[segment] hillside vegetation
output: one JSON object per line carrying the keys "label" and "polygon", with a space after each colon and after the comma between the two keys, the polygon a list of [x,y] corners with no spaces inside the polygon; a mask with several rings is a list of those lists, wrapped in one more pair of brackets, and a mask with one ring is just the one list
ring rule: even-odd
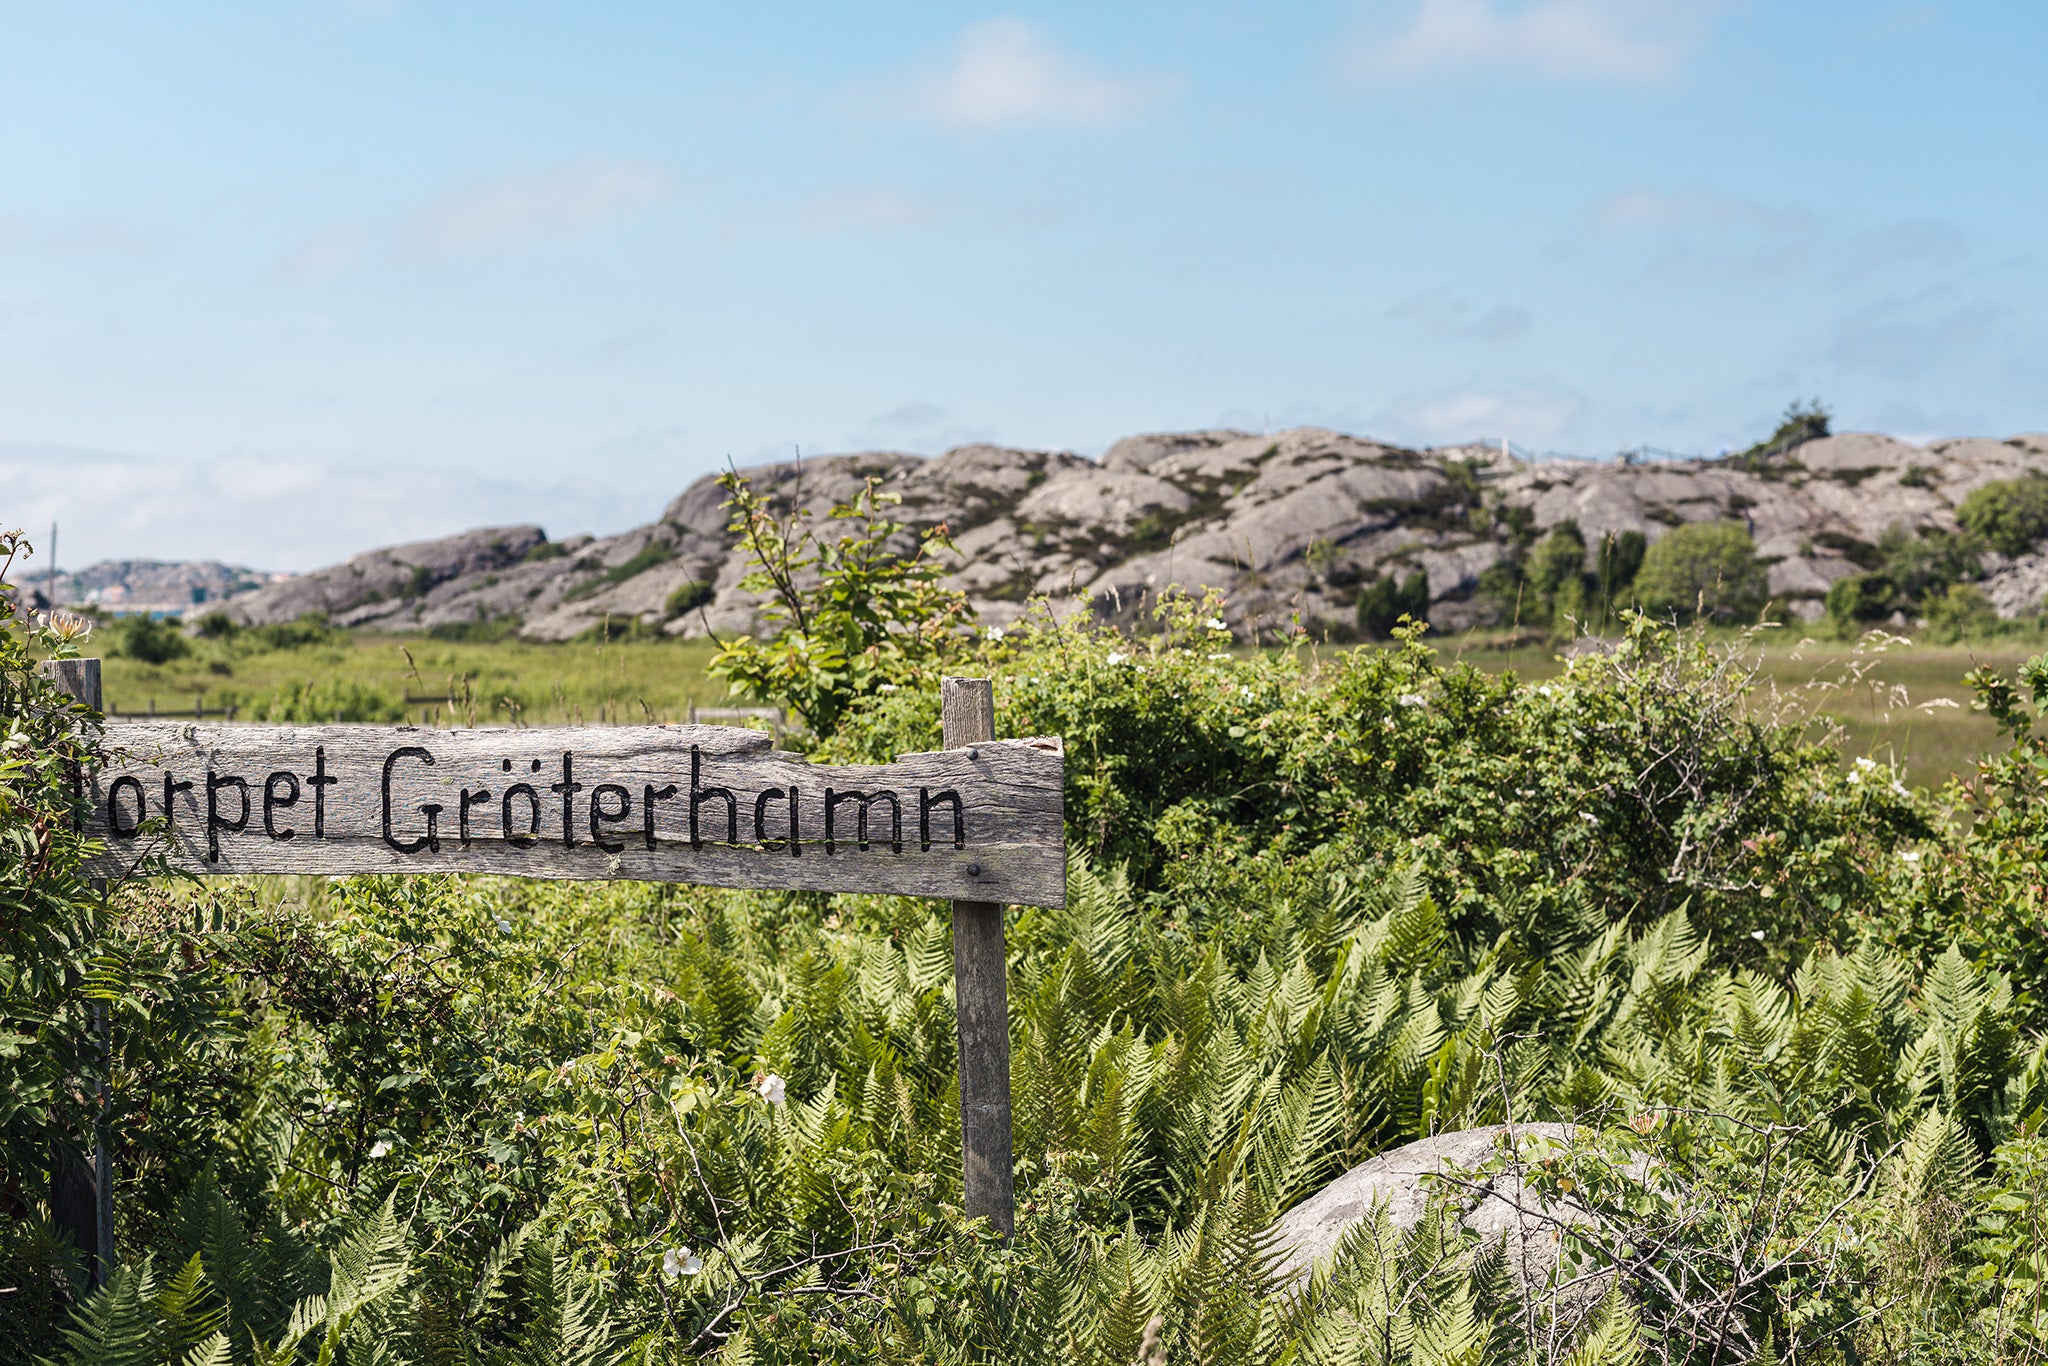
{"label": "hillside vegetation", "polygon": [[[1002,732],[1066,737],[1069,907],[1012,913],[1010,993],[1020,1212],[1013,1243],[961,1218],[951,965],[945,908],[910,899],[446,878],[123,883],[104,908],[80,880],[68,772],[93,730],[37,679],[35,656],[80,648],[69,627],[8,622],[0,659],[0,918],[0,1098],[0,1357],[57,1361],[1437,1362],[2036,1361],[2048,1350],[2048,1094],[2042,897],[2048,749],[2032,727],[2048,696],[2048,658],[1970,681],[2003,743],[1945,803],[1759,703],[1744,647],[1624,615],[1615,645],[1533,683],[1443,658],[1406,625],[1388,649],[1237,652],[1217,603],[1170,598],[1142,637],[1034,613],[1008,629],[893,651],[881,639],[954,610],[915,569],[837,562],[841,615],[724,648],[719,676],[810,698],[817,753],[866,760],[936,745],[938,671],[993,677]],[[1579,1126],[1520,1180],[1592,1216],[1557,1233],[1574,1296],[1525,1292],[1500,1252],[1458,1231],[1468,1187],[1445,1181],[1412,1232],[1369,1218],[1307,1283],[1277,1279],[1265,1232],[1279,1213],[1363,1157],[1430,1132],[1543,1119]],[[110,1079],[125,1267],[92,1294],[59,1227],[50,1172],[89,1138],[95,1077]],[[84,1026],[89,1001],[112,1006],[114,1054],[102,1063]],[[842,669],[812,626],[870,667]]]}

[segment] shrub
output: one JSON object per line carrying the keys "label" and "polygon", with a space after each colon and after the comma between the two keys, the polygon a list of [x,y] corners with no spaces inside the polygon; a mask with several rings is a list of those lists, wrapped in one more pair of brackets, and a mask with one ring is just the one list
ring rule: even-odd
{"label": "shrub", "polygon": [[529,548],[521,561],[527,563],[544,562],[568,555],[567,547],[559,542],[544,540]]}
{"label": "shrub", "polygon": [[1604,616],[1610,616],[1628,603],[1647,548],[1647,539],[1641,531],[1629,530],[1617,533],[1611,531],[1602,536],[1595,567],[1596,587]]}
{"label": "shrub", "polygon": [[945,570],[936,553],[953,548],[943,525],[926,530],[907,554],[895,549],[910,531],[883,511],[901,499],[881,491],[879,478],[869,476],[858,495],[831,508],[827,519],[844,527],[835,538],[821,533],[808,509],[797,507],[781,513],[734,471],[720,478],[733,516],[728,528],[746,543],[752,568],[740,587],[763,598],[762,616],[773,633],[766,640],[744,635],[724,643],[708,671],[727,680],[733,694],[764,701],[787,700],[817,736],[831,736],[853,704],[878,692],[932,679],[937,666],[957,649],[970,618],[966,595],[943,585]]}
{"label": "shrub", "polygon": [[430,639],[462,643],[486,644],[509,640],[517,635],[521,622],[516,615],[457,622],[444,622],[429,628],[427,633]]}
{"label": "shrub", "polygon": [[625,561],[605,571],[593,580],[579,585],[565,593],[564,601],[576,601],[593,595],[603,589],[623,582],[674,558],[675,550],[666,544],[651,541]]}
{"label": "shrub", "polygon": [[191,651],[190,643],[183,636],[176,618],[156,619],[144,613],[120,618],[114,632],[114,646],[119,653],[149,664],[163,664],[188,656]]}
{"label": "shrub", "polygon": [[1924,605],[1925,620],[1930,634],[1937,640],[1958,641],[1973,636],[1995,633],[2007,625],[1998,615],[1983,591],[1973,584],[1959,583],[1951,585],[1940,597],[1930,598]]}
{"label": "shrub", "polygon": [[1405,619],[1417,621],[1426,620],[1430,599],[1427,572],[1417,567],[1403,579],[1397,580],[1392,572],[1383,572],[1361,590],[1356,610],[1359,630],[1370,639],[1391,639],[1399,623]]}
{"label": "shrub", "polygon": [[1633,586],[1636,598],[1647,612],[1688,621],[1697,613],[1711,620],[1737,621],[1754,619],[1768,600],[1767,574],[1757,561],[1754,544],[1747,529],[1735,522],[1683,524],[1648,546]]}
{"label": "shrub", "polygon": [[248,640],[272,650],[290,650],[329,643],[342,637],[344,633],[331,625],[326,612],[307,612],[292,621],[249,628],[245,634]]}
{"label": "shrub", "polygon": [[716,592],[714,584],[691,578],[680,583],[668,594],[664,604],[664,616],[671,620],[707,605],[714,599]]}
{"label": "shrub", "polygon": [[282,723],[384,723],[402,721],[407,716],[402,700],[357,679],[330,678],[283,685],[260,697],[238,703],[240,719]]}
{"label": "shrub", "polygon": [[203,615],[196,624],[195,633],[202,638],[216,640],[232,640],[240,631],[242,626],[224,611],[216,610]]}
{"label": "shrub", "polygon": [[1897,589],[1890,577],[1881,573],[1849,574],[1830,585],[1825,601],[1826,615],[1840,630],[1853,633],[1868,623],[1884,619],[1894,611]]}
{"label": "shrub", "polygon": [[2048,534],[2048,476],[2029,475],[2019,479],[1989,483],[1972,491],[1956,509],[1959,525],[1994,550],[2009,557],[2024,554]]}

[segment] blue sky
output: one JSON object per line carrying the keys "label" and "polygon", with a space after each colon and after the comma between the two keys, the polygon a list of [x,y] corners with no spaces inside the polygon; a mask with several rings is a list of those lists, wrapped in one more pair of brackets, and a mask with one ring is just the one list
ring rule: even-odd
{"label": "blue sky", "polygon": [[537,520],[557,535],[640,523],[692,478],[732,460],[881,447],[933,452],[969,439],[1094,451],[1132,431],[1314,423],[1415,443],[1506,436],[1526,446],[1601,455],[1638,442],[1697,452],[1753,440],[1792,397],[1820,395],[1845,427],[1924,437],[2048,428],[2048,154],[2048,6],[2030,3],[1696,3],[1679,0],[1382,0],[1376,3],[943,6],[308,3],[0,7],[0,522],[64,527],[60,558],[220,556],[265,567],[303,569],[369,546],[491,522]]}

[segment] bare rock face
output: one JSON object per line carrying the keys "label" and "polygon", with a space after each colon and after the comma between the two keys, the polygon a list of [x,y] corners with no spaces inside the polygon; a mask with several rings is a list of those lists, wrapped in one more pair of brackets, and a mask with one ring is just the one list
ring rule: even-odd
{"label": "bare rock face", "polygon": [[437,589],[499,571],[518,563],[547,538],[538,525],[481,529],[446,538],[372,551],[341,564],[277,583],[231,599],[227,611],[243,624],[270,624],[289,621],[310,612],[327,613],[337,624],[387,626],[398,630],[418,624],[421,617],[410,609],[432,596]]}
{"label": "bare rock face", "polygon": [[[934,458],[877,451],[757,467],[743,473],[774,506],[822,512],[876,480],[910,534],[944,524],[958,548],[947,566],[986,623],[1005,626],[1042,594],[1059,610],[1136,622],[1168,591],[1224,593],[1231,625],[1254,638],[1293,626],[1350,626],[1361,591],[1379,576],[1427,573],[1431,624],[1445,631],[1496,620],[1504,608],[1479,593],[1482,577],[1510,553],[1513,542],[1573,521],[1591,548],[1608,535],[1636,531],[1653,541],[1684,524],[1733,519],[1751,530],[1775,594],[1798,616],[1815,617],[1831,584],[1873,562],[1876,543],[1890,529],[1954,528],[1956,504],[1980,484],[2048,470],[2048,436],[1939,441],[1922,447],[1863,432],[1820,438],[1762,462],[1696,460],[1634,464],[1558,459],[1529,463],[1486,445],[1412,450],[1334,431],[1306,427],[1267,436],[1229,429],[1126,437],[1095,461],[1074,454],[971,444]],[[654,523],[615,536],[546,542],[537,527],[494,529],[378,552],[231,600],[243,620],[276,622],[316,609],[348,624],[407,631],[475,621],[515,620],[526,638],[560,641],[604,625],[630,622],[678,636],[759,631],[759,603],[740,587],[748,562],[714,476],[687,487]],[[1994,571],[1984,589],[2002,612],[2035,611],[2048,587],[2048,564],[2026,557]]]}
{"label": "bare rock face", "polygon": [[[1560,1248],[1553,1219],[1580,1223],[1590,1216],[1541,1202],[1510,1169],[1475,1190],[1433,1189],[1429,1180],[1455,1168],[1469,1173],[1495,1156],[1509,1138],[1509,1126],[1490,1126],[1432,1136],[1378,1156],[1352,1169],[1287,1212],[1271,1229],[1275,1273],[1286,1282],[1306,1280],[1316,1263],[1328,1260],[1352,1225],[1371,1218],[1377,1206],[1385,1205],[1390,1223],[1402,1232],[1415,1228],[1433,1194],[1446,1193],[1465,1210],[1460,1222],[1487,1243],[1506,1240],[1509,1264],[1527,1296],[1550,1295]],[[1571,1137],[1571,1125],[1531,1124],[1512,1127],[1516,1153],[1526,1153],[1533,1140],[1559,1143]],[[1573,1288],[1570,1300],[1597,1299],[1606,1286],[1587,1283]]]}

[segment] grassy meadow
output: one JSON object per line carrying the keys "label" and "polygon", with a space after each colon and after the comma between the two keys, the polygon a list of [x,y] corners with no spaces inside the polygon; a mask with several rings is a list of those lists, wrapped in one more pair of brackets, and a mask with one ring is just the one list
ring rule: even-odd
{"label": "grassy meadow", "polygon": [[[242,720],[263,703],[288,696],[373,696],[384,703],[383,712],[344,719],[409,721],[427,725],[666,723],[686,720],[690,706],[722,704],[725,685],[704,672],[715,648],[707,641],[621,641],[535,644],[512,640],[457,643],[420,636],[337,635],[328,641],[289,648],[267,648],[247,638],[192,641],[192,654],[157,665],[112,654],[104,663],[104,692],[109,710],[119,714],[191,715],[196,706],[212,710],[235,706]],[[329,719],[312,713],[288,719]]]}
{"label": "grassy meadow", "polygon": [[[190,655],[157,665],[114,653],[115,640],[108,640],[104,687],[110,708],[120,714],[188,715],[235,706],[239,719],[326,720],[329,705],[346,719],[448,725],[672,723],[687,720],[690,706],[727,704],[725,685],[704,672],[715,650],[710,641],[628,640],[540,644],[511,639],[484,642],[338,633],[324,642],[276,649],[250,638],[193,641]],[[1965,775],[1996,736],[1989,717],[1972,709],[1964,675],[1981,663],[2010,672],[2044,647],[2039,640],[2002,638],[1971,644],[1939,644],[1880,634],[1861,642],[1824,641],[1787,631],[1769,637],[1756,655],[1756,705],[1778,715],[1840,725],[1844,756],[1902,764],[1910,782],[1938,789],[1951,775]],[[1556,675],[1563,666],[1557,645],[1473,635],[1436,641],[1439,655],[1534,681]],[[280,700],[300,699],[297,712],[280,707]]]}

